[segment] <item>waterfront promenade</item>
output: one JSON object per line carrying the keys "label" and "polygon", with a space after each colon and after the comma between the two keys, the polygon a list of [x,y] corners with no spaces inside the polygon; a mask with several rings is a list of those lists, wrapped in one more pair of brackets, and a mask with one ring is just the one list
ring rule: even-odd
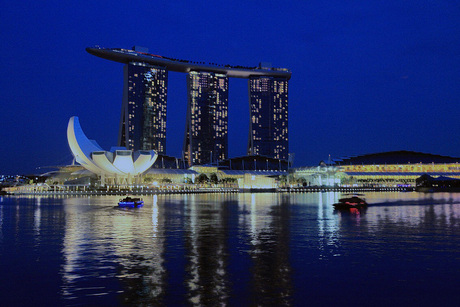
{"label": "waterfront promenade", "polygon": [[202,188],[186,189],[137,189],[105,190],[46,190],[19,190],[9,193],[9,195],[85,195],[89,196],[94,195],[148,195],[171,194],[191,194],[214,193],[271,193],[275,192],[282,193],[303,193],[326,192],[358,193],[369,192],[410,192],[414,191],[414,187],[285,187],[274,189],[241,189],[233,187],[226,187]]}

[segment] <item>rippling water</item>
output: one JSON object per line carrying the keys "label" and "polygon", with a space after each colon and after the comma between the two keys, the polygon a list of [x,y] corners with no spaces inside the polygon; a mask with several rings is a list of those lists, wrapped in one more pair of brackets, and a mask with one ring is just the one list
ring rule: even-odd
{"label": "rippling water", "polygon": [[371,206],[362,212],[334,212],[332,205],[341,193],[262,194],[215,194],[146,196],[144,208],[124,210],[116,208],[118,197],[107,196],[78,198],[38,197],[32,198],[0,197],[0,301],[3,306],[69,305],[196,306],[281,306],[286,305],[305,306],[458,306],[460,279],[460,194],[368,193],[366,197]]}

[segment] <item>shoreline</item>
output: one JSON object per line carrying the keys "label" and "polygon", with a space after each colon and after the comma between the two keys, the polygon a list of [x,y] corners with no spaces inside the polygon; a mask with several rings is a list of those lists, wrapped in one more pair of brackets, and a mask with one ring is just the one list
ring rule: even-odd
{"label": "shoreline", "polygon": [[170,189],[138,190],[103,191],[19,191],[3,194],[3,196],[34,195],[53,195],[90,196],[131,195],[144,195],[179,194],[192,194],[215,193],[303,193],[326,192],[340,192],[347,193],[370,192],[411,192],[415,191],[415,187],[296,187],[294,188],[259,189],[218,188],[209,188],[174,190]]}

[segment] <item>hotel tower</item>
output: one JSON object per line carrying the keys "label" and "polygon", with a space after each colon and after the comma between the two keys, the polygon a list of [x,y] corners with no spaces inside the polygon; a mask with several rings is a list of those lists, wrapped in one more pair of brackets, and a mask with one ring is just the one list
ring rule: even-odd
{"label": "hotel tower", "polygon": [[166,68],[160,67],[138,62],[132,62],[125,65],[124,70],[124,85],[118,145],[131,150],[154,150],[159,154],[166,154],[166,128],[167,86],[168,76]]}
{"label": "hotel tower", "polygon": [[188,161],[189,166],[216,162],[228,158],[228,79],[226,75],[206,72],[190,72],[187,78],[188,98],[188,102],[184,148],[184,152],[185,160]]}
{"label": "hotel tower", "polygon": [[259,77],[249,77],[249,84],[250,118],[250,123],[248,143],[248,155],[260,155],[278,159],[288,160],[288,80],[284,78],[278,78],[266,76]]}
{"label": "hotel tower", "polygon": [[234,66],[175,59],[148,53],[148,49],[140,47],[129,49],[92,47],[86,49],[89,53],[99,57],[125,64],[124,71],[124,87],[119,136],[119,145],[132,150],[155,150],[161,155],[166,155],[166,118],[168,71],[187,73],[187,84],[188,96],[186,125],[183,152],[183,157],[188,166],[217,163],[228,158],[228,86],[229,78],[248,78],[250,112],[249,121],[248,155],[255,155],[287,161],[289,155],[288,136],[288,83],[291,76],[290,70],[283,68],[274,68],[269,64],[261,64],[257,67]]}

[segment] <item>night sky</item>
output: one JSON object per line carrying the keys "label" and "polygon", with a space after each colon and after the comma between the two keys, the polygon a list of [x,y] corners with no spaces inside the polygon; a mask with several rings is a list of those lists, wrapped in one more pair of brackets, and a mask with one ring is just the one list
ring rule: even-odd
{"label": "night sky", "polygon": [[[129,48],[135,45],[147,47],[151,53],[174,58],[233,65],[256,66],[260,62],[271,62],[273,66],[291,68],[292,76],[289,86],[289,114],[290,152],[295,154],[294,166],[316,165],[322,160],[344,156],[395,150],[408,150],[460,157],[460,5],[458,1],[403,1],[399,0],[375,1],[204,1],[27,1],[3,1],[0,7],[0,88],[1,98],[0,129],[1,133],[0,174],[41,173],[50,170],[38,167],[69,164],[72,160],[66,137],[67,122],[71,116],[79,116],[82,127],[88,137],[95,140],[107,150],[116,145],[122,97],[123,65],[90,55],[84,49],[90,46]],[[240,156],[246,154],[249,120],[247,80],[231,78],[229,82],[229,157]],[[187,102],[185,74],[170,72],[168,93],[167,154],[180,157],[183,143]]]}

